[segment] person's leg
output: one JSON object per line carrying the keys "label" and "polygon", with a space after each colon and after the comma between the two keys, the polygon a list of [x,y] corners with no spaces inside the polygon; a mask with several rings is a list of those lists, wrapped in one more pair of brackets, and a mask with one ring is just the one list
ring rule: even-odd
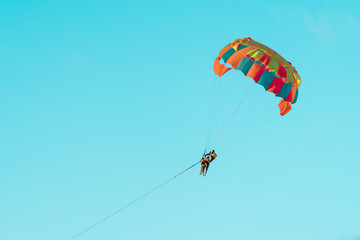
{"label": "person's leg", "polygon": [[203,176],[206,176],[209,166],[209,164],[207,164],[205,170],[205,175]]}
{"label": "person's leg", "polygon": [[201,163],[201,166],[200,175],[202,175],[204,171],[204,167],[205,167],[204,163]]}

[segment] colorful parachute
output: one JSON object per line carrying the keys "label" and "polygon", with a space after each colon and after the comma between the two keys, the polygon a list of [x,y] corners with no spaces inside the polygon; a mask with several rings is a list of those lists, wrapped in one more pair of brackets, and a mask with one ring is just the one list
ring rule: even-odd
{"label": "colorful parachute", "polygon": [[[275,93],[274,94],[278,97],[282,98],[278,105],[280,109],[280,114],[283,116],[291,110],[291,104],[293,104],[297,101],[301,80],[295,68],[286,60],[275,51],[264,45],[249,38],[236,39],[232,41],[232,43],[226,46],[219,52],[219,56],[215,60],[213,68],[215,73],[220,77],[230,69],[232,69],[224,65],[229,64],[235,69],[241,70],[246,76],[250,77],[258,84],[262,85],[266,91]],[[221,58],[224,62],[224,64],[220,63]]]}

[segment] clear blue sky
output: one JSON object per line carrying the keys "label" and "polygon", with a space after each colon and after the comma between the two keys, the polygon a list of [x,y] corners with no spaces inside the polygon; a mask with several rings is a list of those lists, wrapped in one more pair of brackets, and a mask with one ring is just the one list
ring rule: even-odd
{"label": "clear blue sky", "polygon": [[[200,177],[195,168],[79,238],[86,240],[104,239],[159,240],[207,239],[286,240],[357,240],[360,235],[360,166],[359,155],[360,118],[359,103],[360,9],[359,1],[243,1],[68,1],[52,0],[18,1],[2,0],[0,7],[0,240],[66,240],[199,160],[208,132],[211,82],[217,79],[212,70],[212,64],[219,50],[235,38],[250,37],[271,47],[293,63],[302,79],[300,96],[292,111],[284,118],[275,118],[267,125],[218,158],[213,164],[207,177]],[[228,77],[245,78],[240,73]]]}

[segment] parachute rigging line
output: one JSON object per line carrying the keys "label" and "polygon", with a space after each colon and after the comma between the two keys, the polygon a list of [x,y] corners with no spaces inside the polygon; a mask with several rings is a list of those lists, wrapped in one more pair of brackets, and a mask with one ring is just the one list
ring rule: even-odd
{"label": "parachute rigging line", "polygon": [[201,161],[197,162],[183,171],[174,176],[156,187],[144,194],[139,197],[131,202],[127,204],[121,208],[105,217],[89,227],[78,234],[71,238],[69,239],[72,240],[82,235],[98,225],[115,215],[140,200],[161,187],[173,180],[177,177],[189,170],[195,166],[200,163],[200,162]]}
{"label": "parachute rigging line", "polygon": [[244,101],[244,100],[251,89],[252,87],[252,85],[251,84],[243,96],[240,100],[239,102],[232,113],[232,114],[226,123],[223,127],[222,129],[217,135],[213,141],[210,145],[211,146],[210,148],[215,146],[215,145],[220,138],[224,133],[226,129],[230,123],[231,121],[235,116],[238,110]]}

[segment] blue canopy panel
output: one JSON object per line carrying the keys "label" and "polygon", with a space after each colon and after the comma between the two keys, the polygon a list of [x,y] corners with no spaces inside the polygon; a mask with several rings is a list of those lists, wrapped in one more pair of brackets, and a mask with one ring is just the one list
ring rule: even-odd
{"label": "blue canopy panel", "polygon": [[275,73],[274,72],[264,71],[261,76],[257,83],[263,86],[265,89],[266,90],[268,89],[274,79],[275,75]]}
{"label": "blue canopy panel", "polygon": [[291,83],[284,83],[284,84],[281,89],[277,95],[279,97],[281,97],[285,99],[289,94],[291,90],[293,83],[289,82]]}
{"label": "blue canopy panel", "polygon": [[254,60],[251,59],[247,57],[243,57],[243,58],[240,62],[236,68],[236,69],[241,70],[246,76],[248,72],[254,63]]}
{"label": "blue canopy panel", "polygon": [[233,48],[231,48],[223,54],[221,58],[226,64],[227,60],[237,51]]}

